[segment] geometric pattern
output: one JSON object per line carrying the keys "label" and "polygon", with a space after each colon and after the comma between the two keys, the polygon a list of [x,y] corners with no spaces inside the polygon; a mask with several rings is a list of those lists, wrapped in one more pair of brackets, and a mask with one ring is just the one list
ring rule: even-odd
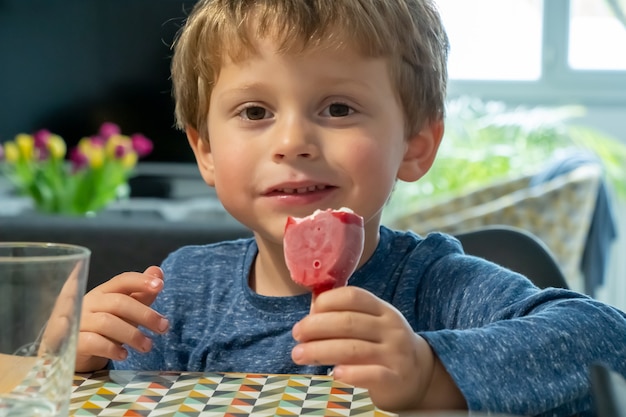
{"label": "geometric pattern", "polygon": [[89,374],[75,374],[69,414],[73,416],[194,417],[225,416],[229,417],[254,416],[395,416],[377,409],[372,403],[366,390],[337,382],[331,376],[317,375],[278,375],[235,373],[218,373],[104,370]]}

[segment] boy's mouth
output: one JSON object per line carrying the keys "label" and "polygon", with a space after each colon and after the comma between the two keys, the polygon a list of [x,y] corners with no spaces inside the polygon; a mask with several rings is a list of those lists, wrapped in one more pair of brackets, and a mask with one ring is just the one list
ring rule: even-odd
{"label": "boy's mouth", "polygon": [[279,193],[290,194],[302,194],[307,193],[324,190],[328,188],[330,188],[330,186],[324,185],[313,185],[313,186],[294,188],[282,188],[275,190],[275,191]]}
{"label": "boy's mouth", "polygon": [[266,196],[284,196],[288,195],[292,196],[299,195],[304,195],[327,192],[337,188],[338,187],[326,184],[316,184],[318,185],[313,185],[297,187],[283,186],[275,188],[270,189],[263,194]]}

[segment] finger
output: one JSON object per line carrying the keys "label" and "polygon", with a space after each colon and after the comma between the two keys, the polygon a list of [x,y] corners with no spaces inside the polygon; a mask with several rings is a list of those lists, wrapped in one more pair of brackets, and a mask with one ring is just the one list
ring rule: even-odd
{"label": "finger", "polygon": [[164,316],[137,300],[124,294],[111,293],[100,296],[90,294],[86,299],[81,321],[81,330],[97,331],[102,333],[116,330],[108,327],[110,319],[109,316],[114,316],[130,326],[141,326],[154,332],[161,334],[167,331],[169,326],[169,321]]}
{"label": "finger", "polygon": [[94,333],[106,338],[113,342],[120,344],[124,344],[140,352],[147,352],[151,350],[152,344],[152,340],[136,327],[117,316],[106,312],[99,312],[88,315],[86,323],[81,327],[81,334],[86,333]]}
{"label": "finger", "polygon": [[69,330],[76,319],[74,314],[77,307],[76,297],[78,290],[78,284],[79,276],[85,266],[83,262],[78,262],[74,267],[62,287],[58,295],[42,336],[42,342],[39,349],[40,353],[56,351],[63,343],[69,334]]}
{"label": "finger", "polygon": [[316,296],[312,303],[311,313],[316,313],[332,311],[343,311],[347,310],[360,312],[373,315],[381,315],[386,303],[368,291],[358,287],[348,286],[327,291]]}
{"label": "finger", "polygon": [[77,355],[75,363],[75,372],[79,373],[84,372],[91,372],[101,370],[106,368],[110,359],[96,356],[89,356]]}
{"label": "finger", "polygon": [[149,266],[144,272],[144,274],[163,279],[163,272],[161,268],[153,265],[154,266]]}
{"label": "finger", "polygon": [[[315,316],[323,316],[316,314],[303,320],[294,327],[295,339],[302,342],[294,348],[294,362],[305,364],[323,364],[327,365],[348,364],[372,364],[376,363],[395,370],[410,369],[420,362],[420,356],[415,353],[424,350],[419,343],[422,339],[417,336],[408,325],[402,325],[402,322],[384,320],[364,321],[363,324],[352,325],[352,329],[347,329],[340,326],[336,328],[332,325],[343,320],[337,318],[333,324],[308,327],[307,320],[313,321]],[[342,316],[347,316],[346,312],[342,314],[336,313]],[[323,313],[327,315],[334,313]]]}
{"label": "finger", "polygon": [[374,342],[380,342],[385,332],[377,330],[380,326],[379,317],[359,312],[348,311],[334,312],[317,313],[307,316],[295,325],[292,332],[294,339],[300,342],[306,342],[314,340],[333,339],[359,339]]}
{"label": "finger", "polygon": [[97,333],[89,332],[80,332],[78,338],[78,344],[76,364],[77,371],[91,370],[93,366],[88,363],[95,362],[94,357],[99,358],[104,358],[114,360],[124,360],[127,356],[127,350],[119,343],[113,341]]}
{"label": "finger", "polygon": [[336,365],[333,369],[333,377],[337,380],[353,386],[369,389],[374,388],[379,383],[385,383],[395,378],[396,374],[388,368],[385,367],[378,364],[369,364],[367,365]]}
{"label": "finger", "polygon": [[[95,294],[119,293],[133,296],[133,298],[137,299],[144,304],[151,304],[163,287],[162,273],[154,275],[150,274],[135,272],[127,272],[116,276],[104,283],[96,287],[85,296],[87,296],[92,293]],[[151,272],[155,269],[161,270],[157,267],[151,267],[146,270]]]}
{"label": "finger", "polygon": [[151,305],[154,301],[162,289],[164,284],[163,280],[164,276],[162,271],[160,267],[154,266],[150,266],[145,270],[143,274],[148,277],[146,284],[150,286],[150,291],[142,291],[131,294],[131,296],[146,305]]}
{"label": "finger", "polygon": [[[414,383],[412,375],[400,375],[387,367],[378,365],[340,365],[334,367],[333,374],[334,379],[341,382],[368,390],[369,397],[377,407],[384,410],[393,411],[413,408],[414,404],[420,402],[416,399],[423,397],[424,392],[413,392]],[[417,374],[421,370],[414,370],[411,374]]]}
{"label": "finger", "polygon": [[378,364],[386,366],[391,358],[385,357],[390,355],[383,355],[383,351],[379,344],[355,339],[334,339],[330,340],[318,340],[305,343],[301,343],[295,346],[292,351],[292,358],[295,363],[303,365],[309,365],[366,364]]}

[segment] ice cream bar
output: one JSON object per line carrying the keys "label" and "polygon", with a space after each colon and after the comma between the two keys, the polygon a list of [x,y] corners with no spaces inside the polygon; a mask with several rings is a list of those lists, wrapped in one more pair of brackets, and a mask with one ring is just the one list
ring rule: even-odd
{"label": "ice cream bar", "polygon": [[298,284],[308,288],[313,292],[314,296],[329,289],[345,286],[348,279],[356,268],[363,252],[364,242],[364,225],[363,218],[347,208],[338,209],[317,210],[309,216],[301,218],[288,217],[283,240],[286,264],[294,281]]}

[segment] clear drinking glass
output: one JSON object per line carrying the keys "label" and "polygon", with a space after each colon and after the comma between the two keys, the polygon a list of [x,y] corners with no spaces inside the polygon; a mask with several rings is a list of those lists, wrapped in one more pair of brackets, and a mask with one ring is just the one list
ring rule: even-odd
{"label": "clear drinking glass", "polygon": [[64,244],[28,242],[0,242],[0,417],[68,416],[76,352],[76,345],[82,300],[86,285],[90,252],[87,248]]}

